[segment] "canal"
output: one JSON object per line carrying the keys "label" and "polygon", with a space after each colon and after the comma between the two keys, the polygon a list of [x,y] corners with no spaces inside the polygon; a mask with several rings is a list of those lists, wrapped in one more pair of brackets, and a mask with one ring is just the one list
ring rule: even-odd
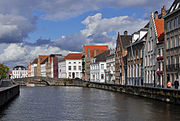
{"label": "canal", "polygon": [[168,121],[180,121],[180,106],[176,105],[172,105],[161,102],[139,97],[113,92],[95,89],[76,87],[24,87],[19,91],[21,91],[20,95],[8,105],[5,107],[0,109],[0,121],[52,121],[71,120],[73,121],[78,120],[109,121]]}

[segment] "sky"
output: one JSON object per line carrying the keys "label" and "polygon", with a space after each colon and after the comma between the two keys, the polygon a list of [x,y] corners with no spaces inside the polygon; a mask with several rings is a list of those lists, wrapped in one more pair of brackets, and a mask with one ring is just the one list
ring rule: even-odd
{"label": "sky", "polygon": [[12,68],[14,66],[18,65],[22,65],[27,66],[28,62],[32,62],[38,55],[46,55],[56,53],[66,55],[70,52],[81,52],[84,45],[103,45],[105,44],[109,46],[109,48],[114,48],[116,43],[117,33],[119,31],[122,35],[125,30],[127,30],[129,35],[137,31],[146,25],[149,21],[151,13],[157,11],[161,12],[161,8],[166,5],[168,9],[174,0],[107,0],[0,0],[0,62],[7,65]]}

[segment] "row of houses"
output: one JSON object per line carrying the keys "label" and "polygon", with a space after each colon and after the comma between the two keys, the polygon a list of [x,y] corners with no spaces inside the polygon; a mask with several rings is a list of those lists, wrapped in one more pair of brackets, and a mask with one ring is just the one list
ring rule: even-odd
{"label": "row of houses", "polygon": [[29,63],[28,70],[28,77],[39,76],[55,78],[79,78],[83,80],[95,82],[105,83],[109,83],[125,85],[164,87],[167,83],[167,81],[171,81],[172,83],[176,80],[180,78],[180,20],[180,0],[175,0],[170,9],[166,10],[166,6],[163,6],[159,15],[157,11],[151,14],[149,21],[144,27],[130,35],[125,30],[123,35],[118,34],[115,49],[108,49],[108,45],[84,45],[81,53],[70,53],[66,56],[62,56],[61,54],[41,55],[37,58],[31,63]]}

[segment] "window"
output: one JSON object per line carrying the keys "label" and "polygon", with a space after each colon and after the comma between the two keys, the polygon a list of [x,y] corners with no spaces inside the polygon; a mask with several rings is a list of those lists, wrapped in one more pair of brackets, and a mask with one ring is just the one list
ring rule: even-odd
{"label": "window", "polygon": [[76,70],[76,66],[73,66],[73,70]]}
{"label": "window", "polygon": [[167,57],[167,65],[170,65],[170,57]]}
{"label": "window", "polygon": [[170,22],[167,22],[167,32],[171,31],[170,30]]}
{"label": "window", "polygon": [[167,41],[168,41],[167,45],[167,49],[170,49],[170,39],[168,37]]}
{"label": "window", "polygon": [[178,28],[179,26],[179,21],[178,16],[175,20],[175,27]]}
{"label": "window", "polygon": [[81,71],[81,66],[79,66],[79,70]]}
{"label": "window", "polygon": [[71,77],[71,72],[69,72],[69,77]]}
{"label": "window", "polygon": [[148,43],[148,51],[150,51],[150,40]]}
{"label": "window", "polygon": [[76,72],[76,77],[79,77],[79,72]]}
{"label": "window", "polygon": [[172,20],[171,25],[171,30],[173,30],[175,25],[174,22],[174,20]]}
{"label": "window", "polygon": [[73,63],[76,64],[76,62]]}
{"label": "window", "polygon": [[170,12],[172,12],[175,6],[175,5],[171,8]]}
{"label": "window", "polygon": [[104,69],[104,64],[101,64],[101,69]]}
{"label": "window", "polygon": [[179,58],[180,57],[176,56],[176,64],[179,64]]}
{"label": "window", "polygon": [[71,64],[71,62],[68,63]]}
{"label": "window", "polygon": [[180,3],[177,3],[176,8],[174,9],[178,9]]}
{"label": "window", "polygon": [[174,37],[171,38],[172,42],[172,46],[170,47],[174,48]]}
{"label": "window", "polygon": [[71,66],[68,66],[68,70],[71,70]]}
{"label": "window", "polygon": [[101,74],[101,79],[104,79],[104,74]]}
{"label": "window", "polygon": [[179,37],[177,36],[175,36],[175,40],[176,38],[175,43],[175,47],[179,46]]}
{"label": "window", "polygon": [[174,56],[171,56],[171,64],[174,64]]}

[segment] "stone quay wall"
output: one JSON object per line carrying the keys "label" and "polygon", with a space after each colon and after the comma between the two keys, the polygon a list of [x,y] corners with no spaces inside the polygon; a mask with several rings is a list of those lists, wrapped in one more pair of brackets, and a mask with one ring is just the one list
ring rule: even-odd
{"label": "stone quay wall", "polygon": [[[47,78],[39,79],[38,82],[36,78],[36,80],[34,80],[30,78],[24,78],[26,79],[16,80],[14,81],[19,83],[18,84],[22,85],[25,82],[34,83],[36,87],[37,86],[45,85],[50,86],[76,86],[92,88],[101,89],[105,90],[112,91],[129,94],[137,96],[158,100],[165,102],[177,104],[180,104],[180,90],[171,89],[163,88],[150,87],[138,86],[119,85],[114,84],[98,83],[93,82],[85,81],[74,79],[53,79]],[[28,80],[30,81],[27,81]]]}
{"label": "stone quay wall", "polygon": [[19,85],[12,85],[14,86],[6,87],[0,87],[0,107],[4,106],[6,104],[16,97],[18,95],[19,95],[20,92]]}

